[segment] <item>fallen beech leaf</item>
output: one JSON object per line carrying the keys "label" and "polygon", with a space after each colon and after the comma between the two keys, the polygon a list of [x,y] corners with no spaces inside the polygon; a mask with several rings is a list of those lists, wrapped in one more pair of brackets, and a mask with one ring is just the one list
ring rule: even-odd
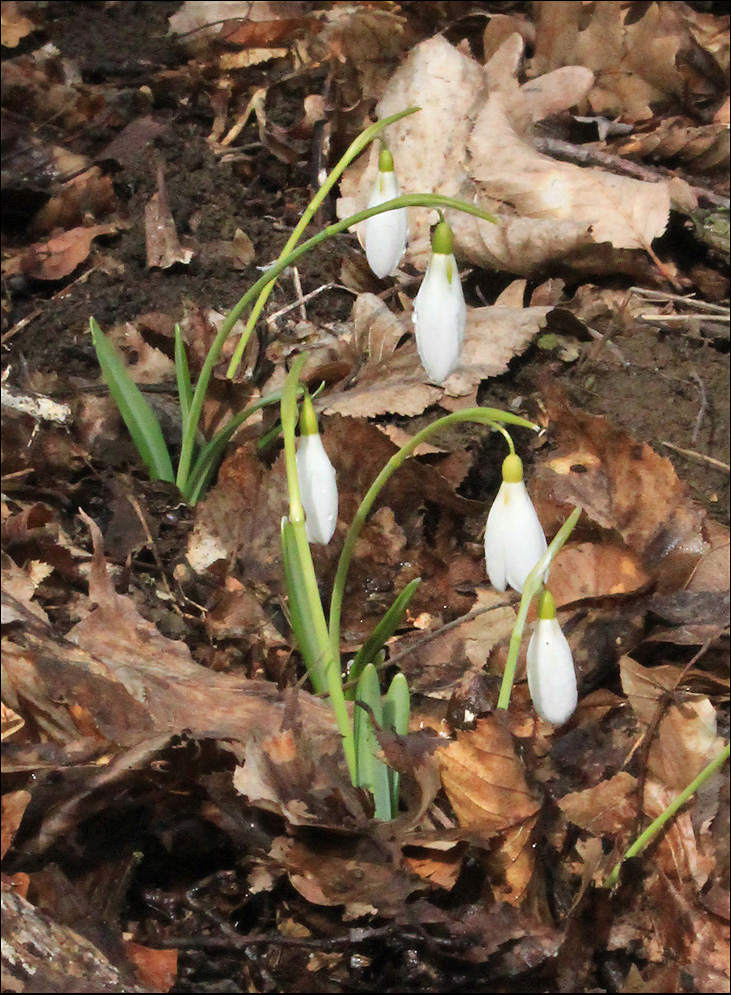
{"label": "fallen beech leaf", "polygon": [[418,852],[410,851],[404,854],[404,862],[407,869],[429,883],[449,891],[454,887],[461,871],[464,854],[464,847],[458,844],[445,853],[433,849],[421,848]]}
{"label": "fallen beech leaf", "polygon": [[[698,889],[704,886],[714,866],[712,855],[701,853],[694,829],[692,811],[698,807],[698,800],[696,796],[684,809],[677,813],[671,822],[665,828],[658,841],[653,857],[653,864],[674,878],[682,880],[693,879]],[[680,789],[659,782],[649,777],[644,784],[643,810],[648,820],[655,820],[676,797]]]}
{"label": "fallen beech leaf", "polygon": [[[464,343],[459,365],[441,388],[433,384],[422,367],[412,334],[408,342],[399,344],[405,333],[413,332],[411,322],[394,316],[382,300],[371,294],[360,294],[356,301],[353,312],[353,344],[366,359],[357,368],[357,373],[329,392],[323,402],[324,412],[371,418],[384,413],[416,415],[444,396],[469,396],[483,380],[505,373],[511,359],[524,352],[535,336],[546,324],[551,308],[468,307]],[[314,365],[308,367],[304,375],[314,383],[320,370]]]}
{"label": "fallen beech leaf", "polygon": [[365,837],[357,838],[340,837],[338,847],[325,851],[322,847],[310,848],[305,842],[279,836],[274,839],[268,858],[286,869],[293,886],[306,900],[316,905],[332,906],[345,905],[345,917],[352,920],[376,912],[397,911],[409,895],[426,887],[417,877],[395,867],[390,854]]}
{"label": "fallen beech leaf", "polygon": [[[638,181],[593,168],[583,168],[541,155],[531,144],[531,123],[546,113],[567,109],[579,101],[591,86],[593,74],[580,66],[568,67],[519,87],[515,79],[524,42],[518,33],[506,38],[482,73],[476,63],[438,36],[415,47],[389,83],[376,110],[381,118],[413,104],[429,108],[429,113],[416,114],[393,124],[389,136],[403,192],[434,191],[476,202],[499,217],[497,226],[458,212],[449,212],[458,258],[489,268],[502,268],[527,276],[555,260],[570,265],[572,255],[597,246],[590,259],[600,268],[618,265],[609,249],[645,249],[665,230],[670,212],[669,184]],[[342,218],[365,205],[377,171],[377,149],[372,150],[366,162],[357,162],[343,176],[338,212]],[[423,270],[429,254],[428,230],[435,212],[416,208],[409,210],[409,242],[406,259]],[[429,142],[427,132],[443,136],[438,150]],[[487,94],[481,102],[474,94]]]}
{"label": "fallen beech leaf", "polygon": [[1,45],[7,48],[15,48],[21,40],[36,29],[36,24],[19,11],[19,4],[11,0],[2,3],[1,32]]}
{"label": "fallen beech leaf", "polygon": [[629,594],[645,586],[649,579],[633,555],[627,550],[610,543],[586,543],[566,544],[552,563],[550,574],[550,589],[558,608],[583,599]]}
{"label": "fallen beech leaf", "polygon": [[40,280],[58,280],[72,273],[89,255],[92,241],[97,237],[114,233],[122,226],[118,222],[108,224],[74,228],[43,243],[37,243],[31,246],[19,257],[13,257],[2,269],[7,276],[20,272],[29,277]]}
{"label": "fallen beech leaf", "polygon": [[[298,17],[308,11],[311,4],[300,2],[277,2],[273,0],[237,0],[233,2],[229,0],[188,0],[168,19],[172,33],[185,35],[190,33],[209,34],[223,33],[228,40],[230,33],[247,25],[237,25],[233,28],[224,22],[234,21],[249,22],[261,22],[276,21],[282,18]],[[243,43],[233,34],[236,43]]]}
{"label": "fallen beech leaf", "polygon": [[637,779],[622,770],[613,777],[585,790],[573,792],[563,796],[558,802],[559,807],[571,822],[596,836],[610,835],[619,836],[623,843],[636,824],[639,801],[637,797]]}
{"label": "fallen beech leaf", "polygon": [[1,804],[2,808],[0,828],[0,858],[4,858],[21,823],[25,810],[31,799],[31,794],[24,790],[8,791],[2,795]]}
{"label": "fallen beech leaf", "polygon": [[622,3],[612,2],[598,5],[584,24],[581,8],[574,5],[541,2],[536,5],[536,51],[530,67],[535,75],[573,62],[595,71],[596,81],[589,95],[589,101],[594,113],[633,121],[653,117],[652,105],[683,93],[683,78],[676,61],[680,49],[691,40],[683,16],[667,3],[650,3],[640,16],[628,21],[628,10]]}
{"label": "fallen beech leaf", "polygon": [[490,862],[496,877],[493,887],[503,900],[512,903],[520,902],[533,872],[535,855],[530,845],[531,831],[541,804],[528,786],[523,765],[518,758],[512,736],[499,720],[491,717],[479,720],[474,730],[458,733],[456,740],[438,752],[437,757],[445,790],[462,829],[469,829],[471,839],[486,839],[503,833],[500,847],[491,849]]}
{"label": "fallen beech leaf", "polygon": [[127,955],[134,964],[141,983],[148,986],[148,992],[169,992],[176,980],[178,968],[178,950],[156,949],[141,945],[128,940],[123,940],[124,948]]}
{"label": "fallen beech leaf", "polygon": [[677,587],[677,573],[686,581],[699,557],[707,548],[702,531],[704,513],[689,497],[687,488],[678,478],[670,460],[660,456],[648,445],[635,439],[602,417],[594,416],[571,407],[554,389],[546,396],[548,416],[558,449],[536,467],[532,485],[535,498],[557,501],[566,506],[581,505],[587,515],[602,527],[618,531],[631,551],[639,556],[642,569]]}
{"label": "fallen beech leaf", "polygon": [[620,662],[622,686],[634,712],[645,726],[661,718],[653,736],[647,760],[648,770],[657,780],[676,793],[684,789],[723,748],[726,742],[717,733],[717,721],[716,710],[708,698],[675,691],[683,672],[673,667],[645,668],[626,655]]}
{"label": "fallen beech leaf", "polygon": [[164,170],[161,164],[157,172],[157,190],[145,208],[145,228],[147,268],[157,267],[165,269],[177,263],[187,265],[193,257],[193,251],[180,245],[171,211],[164,179]]}

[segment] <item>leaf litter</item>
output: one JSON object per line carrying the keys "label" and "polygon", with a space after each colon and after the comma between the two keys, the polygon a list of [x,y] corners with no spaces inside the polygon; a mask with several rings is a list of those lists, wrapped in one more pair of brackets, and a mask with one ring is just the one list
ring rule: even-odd
{"label": "leaf litter", "polygon": [[[153,57],[135,105],[121,103],[93,47],[73,58],[26,49],[42,31],[68,47],[63,20],[33,4],[3,4],[3,45],[24,47],[2,65],[13,151],[7,187],[19,210],[4,257],[3,319],[29,352],[10,356],[15,389],[72,402],[63,427],[14,412],[3,427],[3,745],[8,780],[3,798],[4,902],[13,942],[32,924],[52,952],[33,966],[51,990],[67,990],[52,966],[94,956],[108,990],[208,990],[218,977],[246,990],[389,990],[706,991],[728,990],[728,790],[721,777],[711,780],[644,855],[629,863],[611,897],[598,887],[639,831],[723,748],[728,732],[728,529],[716,519],[728,493],[721,476],[690,492],[686,464],[661,456],[654,431],[592,403],[592,381],[611,398],[647,365],[647,381],[673,371],[660,357],[672,351],[695,408],[669,387],[688,436],[717,456],[726,431],[711,403],[699,411],[691,366],[712,394],[722,338],[653,335],[651,349],[622,280],[658,286],[670,277],[716,302],[729,293],[718,255],[673,248],[697,190],[723,191],[723,114],[729,51],[719,16],[684,5],[547,4],[433,30],[431,6],[205,4],[154,14],[179,35],[175,56],[144,27]],[[499,440],[484,433],[444,434],[393,478],[361,534],[343,608],[343,649],[354,651],[406,582],[424,578],[403,625],[388,642],[386,664],[406,672],[416,700],[408,736],[378,735],[384,759],[401,773],[405,806],[394,823],[376,823],[366,795],[350,785],[329,709],[298,685],[299,658],[289,629],[279,561],[279,519],[285,509],[282,456],[257,444],[273,423],[268,413],[237,436],[205,501],[190,513],[169,492],[118,473],[133,461],[84,351],[89,290],[142,386],[163,405],[173,370],[172,327],[181,321],[194,374],[241,281],[281,250],[271,222],[287,231],[307,197],[300,163],[360,131],[368,111],[381,116],[412,102],[430,110],[400,122],[389,135],[402,187],[474,198],[497,215],[498,225],[451,217],[469,305],[463,362],[443,388],[426,380],[416,354],[409,312],[434,212],[410,211],[411,240],[387,307],[383,287],[359,274],[356,243],[344,241],[321,273],[302,266],[304,291],[355,280],[353,314],[329,290],[266,324],[239,385],[217,384],[204,425],[281,385],[282,360],[305,346],[327,447],[343,487],[335,544],[314,554],[319,579],[328,592],[345,527],[382,464],[436,412],[479,402],[509,405],[541,419],[547,432],[526,451],[529,486],[549,538],[575,502],[586,515],[551,572],[560,619],[574,651],[582,697],[572,722],[558,731],[534,717],[521,661],[508,719],[494,711],[517,601],[487,588],[481,532],[497,483]],[[644,180],[585,163],[555,159],[541,142],[547,131],[571,138],[587,115],[635,129],[593,144],[644,164]],[[204,106],[199,152],[168,159],[180,122],[166,112]],[[44,326],[23,326],[23,294],[51,279],[62,289]],[[339,214],[366,197],[376,167],[373,149],[343,177]],[[169,236],[146,272],[145,209],[154,197]],[[568,331],[571,350],[535,349],[538,336]],[[120,273],[151,293],[119,293]],[[20,93],[34,127],[17,129]],[[276,290],[269,313],[289,307],[291,297]],[[195,155],[212,156],[211,174],[195,165]],[[135,17],[110,4],[104,19]],[[88,924],[104,921],[113,946]],[[672,168],[653,175],[652,157]]]}

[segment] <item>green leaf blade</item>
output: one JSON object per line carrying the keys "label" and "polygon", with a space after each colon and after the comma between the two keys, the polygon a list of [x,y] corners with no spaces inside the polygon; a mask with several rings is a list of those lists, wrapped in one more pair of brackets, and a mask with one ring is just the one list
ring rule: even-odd
{"label": "green leaf blade", "polygon": [[90,318],[90,328],[93,342],[104,379],[128,429],[138,451],[152,479],[174,482],[175,478],[171,461],[157,417],[128,372],[120,355],[99,327],[95,320]]}

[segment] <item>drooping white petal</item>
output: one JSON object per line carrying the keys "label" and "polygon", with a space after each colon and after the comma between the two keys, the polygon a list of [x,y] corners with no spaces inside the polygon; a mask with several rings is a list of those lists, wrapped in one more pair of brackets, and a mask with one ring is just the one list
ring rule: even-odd
{"label": "drooping white petal", "polygon": [[504,591],[508,585],[521,594],[527,576],[547,549],[547,545],[544,533],[524,483],[503,481],[487,519],[485,534],[485,552],[487,572],[491,583],[497,590]]}
{"label": "drooping white petal", "polygon": [[424,279],[415,299],[413,315],[417,347],[422,364],[431,379],[437,383],[443,383],[458,365],[463,342],[466,317],[464,297],[455,259],[452,254],[432,253]]}
{"label": "drooping white petal", "polygon": [[328,457],[319,434],[311,434],[300,437],[296,458],[297,472],[301,500],[305,513],[305,522],[308,542],[327,544],[333,536],[336,526],[338,507],[338,495],[335,471]]}
{"label": "drooping white petal", "polygon": [[569,644],[560,627],[556,618],[543,618],[537,622],[530,640],[527,652],[527,674],[530,693],[536,711],[540,717],[555,725],[561,725],[569,719],[575,710],[578,700],[577,684],[572,654]]}
{"label": "drooping white petal", "polygon": [[[407,230],[406,208],[400,208],[368,218],[364,224],[364,242],[367,260],[372,271],[380,279],[391,274],[397,266],[405,250]],[[379,172],[373,192],[367,206],[371,209],[399,196],[400,192],[394,171]]]}

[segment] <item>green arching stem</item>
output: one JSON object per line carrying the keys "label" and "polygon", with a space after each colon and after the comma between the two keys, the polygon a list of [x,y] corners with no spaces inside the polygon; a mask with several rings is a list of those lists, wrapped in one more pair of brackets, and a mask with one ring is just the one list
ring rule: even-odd
{"label": "green arching stem", "polygon": [[722,752],[707,765],[701,772],[642,833],[632,844],[602,884],[603,888],[612,888],[618,883],[621,866],[624,861],[640,854],[650,843],[665,825],[714,773],[719,770],[729,758],[731,750],[731,744],[726,744]]}
{"label": "green arching stem", "polygon": [[281,258],[263,274],[234,306],[222,324],[210,348],[205,360],[191,400],[189,418],[184,430],[181,453],[176,481],[179,490],[183,493],[188,482],[194,444],[203,404],[213,370],[225,343],[240,315],[265,287],[276,280],[280,273],[322,242],[373,216],[403,207],[449,207],[494,223],[495,217],[473,204],[437,194],[409,194],[361,211],[328,227],[294,249],[285,257]]}
{"label": "green arching stem", "polygon": [[296,465],[296,454],[295,433],[298,415],[297,406],[297,390],[299,383],[299,376],[306,358],[304,354],[297,357],[293,363],[286,380],[281,399],[281,419],[284,444],[286,473],[289,499],[289,520],[293,523],[304,522],[305,516],[300,496],[299,483]]}
{"label": "green arching stem", "polygon": [[339,656],[340,648],[340,621],[345,584],[348,569],[359,534],[378,495],[391,476],[399,468],[418,446],[436,432],[452,424],[469,421],[481,424],[492,424],[502,421],[539,432],[539,426],[519,416],[493,408],[471,408],[449,414],[426,426],[392,456],[376,478],[361,502],[346,536],[334,580],[329,617],[329,630],[333,653]]}
{"label": "green arching stem", "polygon": [[515,454],[515,450],[514,445],[512,438],[507,430],[503,426],[499,424],[493,425],[493,430],[498,431],[504,436],[508,444],[511,456]]}
{"label": "green arching stem", "polygon": [[577,506],[565,522],[525,581],[517,618],[510,639],[508,657],[496,708],[508,709],[517,664],[518,654],[531,602],[543,585],[546,573],[555,556],[567,541],[581,514],[581,508]]}
{"label": "green arching stem", "polygon": [[[297,244],[304,231],[328,194],[347,167],[383,129],[399,120],[420,110],[418,107],[412,107],[375,123],[361,133],[351,144],[325,180],[310,202],[280,254],[280,259],[285,258]],[[257,320],[273,287],[270,283],[261,290],[249,316],[246,325],[232,357],[226,375],[229,379],[233,378],[241,362],[247,344]]]}

